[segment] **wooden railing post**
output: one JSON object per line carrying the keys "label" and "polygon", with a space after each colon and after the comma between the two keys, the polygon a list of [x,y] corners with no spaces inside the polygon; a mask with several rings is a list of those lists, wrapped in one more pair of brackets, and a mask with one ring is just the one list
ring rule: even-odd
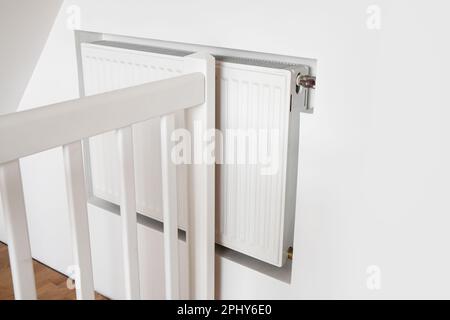
{"label": "wooden railing post", "polygon": [[91,300],[95,299],[90,244],[89,228],[87,210],[87,197],[84,176],[84,171],[81,141],[63,145],[63,151],[65,166],[66,182],[70,224],[72,240],[74,263],[76,267],[76,277],[75,281],[76,289],[76,295],[78,300]]}
{"label": "wooden railing post", "polygon": [[19,161],[15,160],[7,163],[0,164],[0,194],[2,198],[4,220],[6,228],[8,243],[8,249],[13,282],[15,299],[26,300],[37,299],[29,236],[24,199],[23,189]]}
{"label": "wooden railing post", "polygon": [[167,299],[179,299],[179,264],[178,241],[178,202],[177,191],[176,166],[171,157],[171,141],[170,136],[175,128],[175,119],[173,114],[161,117],[161,161],[163,208],[164,228],[164,251],[166,294]]}
{"label": "wooden railing post", "polygon": [[122,241],[124,266],[125,290],[126,298],[135,300],[140,298],[139,271],[137,232],[137,222],[134,169],[132,127],[128,126],[117,130],[119,161],[120,197],[120,209],[122,229]]}

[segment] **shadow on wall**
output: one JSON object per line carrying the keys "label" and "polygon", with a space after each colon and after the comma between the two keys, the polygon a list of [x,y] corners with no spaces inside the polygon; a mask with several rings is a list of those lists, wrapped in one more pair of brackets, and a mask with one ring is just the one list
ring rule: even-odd
{"label": "shadow on wall", "polygon": [[14,112],[18,107],[29,80],[37,63],[42,50],[45,44],[52,26],[63,1],[61,0],[42,0],[38,1],[18,0],[6,0],[0,2],[0,40],[2,44],[2,48],[7,48],[7,50],[0,50],[0,88],[0,114],[5,113]]}

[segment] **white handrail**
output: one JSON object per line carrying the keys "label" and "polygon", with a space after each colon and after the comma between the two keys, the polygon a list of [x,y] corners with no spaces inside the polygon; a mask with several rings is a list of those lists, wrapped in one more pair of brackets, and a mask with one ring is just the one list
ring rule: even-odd
{"label": "white handrail", "polygon": [[[164,185],[164,219],[166,272],[174,273],[166,277],[166,291],[168,298],[178,298],[178,262],[177,211],[174,196],[169,193],[176,189],[177,182],[173,164],[169,158],[169,135],[173,127],[173,116],[165,116],[180,110],[198,106],[203,108],[197,110],[192,116],[202,121],[205,129],[214,128],[214,58],[204,54],[197,54],[186,57],[187,67],[192,73],[172,78],[25,111],[0,116],[0,193],[2,198],[16,299],[34,299],[36,295],[20,170],[18,159],[33,154],[59,146],[63,146],[71,227],[74,251],[74,259],[80,273],[77,277],[77,299],[94,299],[94,293],[87,213],[87,203],[81,140],[108,131],[117,130],[120,159],[122,229],[125,265],[126,298],[139,298],[139,284],[134,182],[131,125],[156,117],[163,117],[162,134],[161,138],[163,149],[162,169]],[[195,167],[196,178],[190,183],[200,190],[193,195],[194,214],[189,217],[188,229],[195,232],[189,238],[190,265],[195,267],[192,293],[194,298],[213,298],[214,228],[214,167],[210,164],[202,164]],[[203,274],[206,279],[200,279],[199,274]]]}
{"label": "white handrail", "polygon": [[99,134],[120,128],[152,118],[202,104],[205,99],[205,76],[200,73],[192,73],[154,82],[133,87],[122,89],[64,102],[25,111],[12,113],[0,116],[0,164]]}

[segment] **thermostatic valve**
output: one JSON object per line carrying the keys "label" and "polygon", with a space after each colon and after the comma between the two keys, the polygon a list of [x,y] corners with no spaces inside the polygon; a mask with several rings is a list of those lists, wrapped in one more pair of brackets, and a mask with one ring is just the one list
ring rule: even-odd
{"label": "thermostatic valve", "polygon": [[298,74],[296,80],[296,84],[297,86],[301,86],[308,89],[315,89],[316,81],[316,76]]}

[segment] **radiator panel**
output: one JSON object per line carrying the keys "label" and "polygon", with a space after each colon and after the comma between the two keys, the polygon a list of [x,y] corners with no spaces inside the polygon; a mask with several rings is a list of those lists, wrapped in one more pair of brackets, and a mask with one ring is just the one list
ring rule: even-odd
{"label": "radiator panel", "polygon": [[[218,62],[216,70],[216,81],[218,126],[224,133],[224,164],[218,167],[217,198],[217,218],[216,241],[225,246],[272,264],[281,265],[283,259],[284,205],[286,182],[287,145],[290,111],[289,107],[291,75],[290,71],[226,62]],[[236,140],[234,146],[231,140],[235,137],[226,133],[227,129],[242,130],[250,136],[255,132],[258,139],[248,138],[248,148],[251,148],[250,139],[254,144],[267,146],[271,131],[278,132],[278,147],[275,151],[268,148],[268,154],[277,156],[277,167],[273,174],[264,160],[250,161],[248,153],[246,163],[227,163],[232,156],[227,156],[237,149]],[[267,135],[261,134],[267,130]]]}

